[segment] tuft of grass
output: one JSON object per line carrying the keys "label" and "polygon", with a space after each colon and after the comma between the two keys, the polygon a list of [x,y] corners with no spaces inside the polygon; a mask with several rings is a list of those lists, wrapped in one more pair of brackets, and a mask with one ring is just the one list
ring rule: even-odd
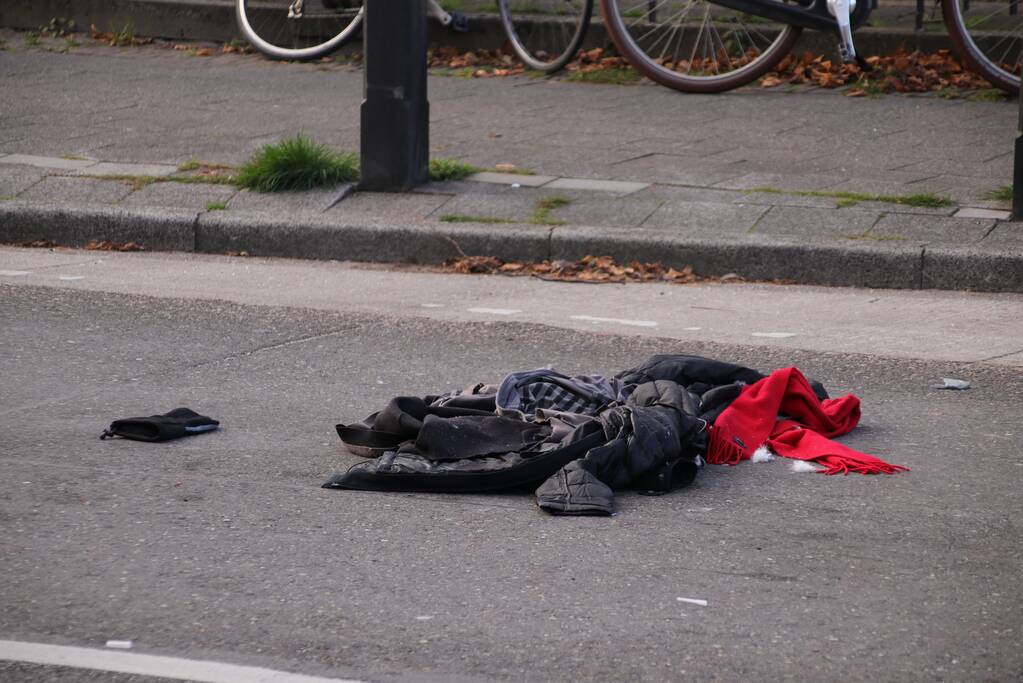
{"label": "tuft of grass", "polygon": [[42,34],[60,38],[71,35],[77,28],[75,20],[62,17],[52,17],[47,24],[41,26],[39,30]]}
{"label": "tuft of grass", "polygon": [[32,46],[36,46],[40,44],[40,39],[39,35],[34,32],[29,32],[24,35],[24,41],[26,45]]}
{"label": "tuft of grass", "polygon": [[0,195],[0,201],[10,201],[15,199],[15,196],[11,195]]}
{"label": "tuft of grass", "polygon": [[999,89],[992,88],[993,89],[980,90],[970,94],[965,98],[971,101],[986,102],[1000,102],[1005,101],[1009,98],[1007,93]]}
{"label": "tuft of grass", "polygon": [[520,168],[509,165],[500,165],[500,164],[492,168],[486,169],[480,169],[495,173],[500,173],[520,175],[531,176],[537,175],[537,173],[530,169]]}
{"label": "tuft of grass", "polygon": [[987,200],[1002,201],[1011,201],[1013,198],[1013,187],[1010,185],[1005,185],[983,194],[982,198]]}
{"label": "tuft of grass", "polygon": [[861,202],[872,201],[917,207],[932,208],[941,208],[957,205],[953,200],[947,197],[930,193],[925,193],[906,195],[884,195],[839,191],[806,191],[788,190],[766,187],[759,187],[748,191],[752,192],[774,194],[787,194],[797,196],[804,196],[833,198],[837,200],[836,205],[840,208],[852,206]]}
{"label": "tuft of grass", "polygon": [[515,223],[516,221],[504,218],[488,216],[461,214],[445,214],[440,217],[440,222],[453,223],[473,223],[502,224]]}
{"label": "tuft of grass", "polygon": [[222,211],[227,209],[227,203],[220,201],[207,202],[206,207],[206,211]]}
{"label": "tuft of grass", "polygon": [[88,158],[80,155],[74,154],[65,154],[60,156],[61,159],[70,160],[88,160]]}
{"label": "tuft of grass", "polygon": [[334,151],[321,144],[315,143],[301,133],[293,137],[266,145],[256,152],[241,168],[236,178],[237,185],[261,192],[308,189],[353,181],[359,178],[359,164],[356,154]]}
{"label": "tuft of grass", "polygon": [[570,82],[601,84],[629,84],[637,82],[641,79],[640,74],[631,68],[610,68],[591,71],[579,71],[571,72],[563,79]]}
{"label": "tuft of grass", "polygon": [[956,202],[947,197],[930,193],[920,193],[922,194],[902,195],[893,196],[885,195],[880,195],[875,201],[885,202],[916,207],[939,208],[955,206]]}
{"label": "tuft of grass", "polygon": [[135,42],[135,36],[133,26],[129,21],[119,28],[114,27],[111,33],[111,37],[110,44],[115,47],[130,46]]}
{"label": "tuft of grass", "polygon": [[551,196],[540,199],[531,217],[529,222],[538,225],[563,225],[566,221],[552,218],[550,215],[553,210],[567,206],[572,203],[572,199],[562,196]]}
{"label": "tuft of grass", "polygon": [[79,177],[85,177],[103,180],[118,181],[122,181],[130,184],[133,191],[137,191],[160,180],[157,177],[145,175],[83,175]]}
{"label": "tuft of grass", "polygon": [[450,159],[431,159],[429,163],[429,179],[436,182],[462,180],[472,175],[481,171],[482,169],[467,163]]}

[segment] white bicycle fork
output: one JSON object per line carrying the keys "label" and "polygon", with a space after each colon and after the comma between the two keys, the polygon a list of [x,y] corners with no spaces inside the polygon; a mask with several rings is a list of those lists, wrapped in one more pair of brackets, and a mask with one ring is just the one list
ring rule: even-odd
{"label": "white bicycle fork", "polygon": [[856,0],[827,0],[827,7],[830,14],[835,17],[838,24],[840,35],[839,51],[843,60],[847,62],[855,61],[856,51],[853,41],[850,18],[850,14],[856,8]]}

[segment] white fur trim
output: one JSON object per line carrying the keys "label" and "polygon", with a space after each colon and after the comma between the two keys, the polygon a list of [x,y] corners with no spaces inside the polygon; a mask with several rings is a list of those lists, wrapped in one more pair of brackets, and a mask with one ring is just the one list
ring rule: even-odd
{"label": "white fur trim", "polygon": [[796,460],[792,460],[792,471],[798,473],[815,472],[820,471],[820,468],[814,463],[810,461]]}
{"label": "white fur trim", "polygon": [[776,456],[765,444],[758,447],[751,457],[751,462],[756,463],[769,462],[774,460]]}

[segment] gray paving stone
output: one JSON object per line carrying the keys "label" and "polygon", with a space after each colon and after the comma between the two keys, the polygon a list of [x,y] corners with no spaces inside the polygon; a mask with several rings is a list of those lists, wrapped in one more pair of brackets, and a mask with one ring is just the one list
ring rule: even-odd
{"label": "gray paving stone", "polygon": [[742,201],[743,193],[731,190],[716,189],[668,184],[657,184],[629,196],[633,198],[654,200],[662,202],[699,202],[722,203],[753,203]]}
{"label": "gray paving stone", "polygon": [[781,190],[796,190],[809,191],[829,189],[846,179],[839,176],[817,175],[785,175],[773,173],[748,173],[739,177],[714,183],[713,186],[726,189],[745,190],[760,188],[769,188]]}
{"label": "gray paving stone", "polygon": [[539,201],[546,195],[536,189],[520,188],[516,193],[459,195],[450,198],[433,218],[438,219],[443,215],[472,216],[494,218],[526,223],[536,210]]}
{"label": "gray paving stone", "polygon": [[109,162],[100,162],[74,172],[79,175],[102,176],[148,176],[161,177],[170,175],[176,172],[178,168],[174,165],[159,164],[118,163]]}
{"label": "gray paving stone", "polygon": [[765,235],[782,235],[807,240],[845,240],[861,238],[878,220],[881,215],[879,211],[862,211],[851,208],[835,209],[824,209],[784,206],[774,206],[762,217],[753,229],[755,233]]}
{"label": "gray paving stone", "polygon": [[46,170],[22,166],[0,166],[0,196],[7,197],[13,197],[41,180],[46,174]]}
{"label": "gray paving stone", "polygon": [[514,188],[507,184],[480,183],[464,180],[456,181],[429,182],[414,189],[413,192],[417,194],[434,194],[449,195],[468,194],[472,195],[483,194],[500,194],[519,191],[520,188]]}
{"label": "gray paving stone", "polygon": [[123,181],[73,177],[69,176],[48,176],[21,193],[18,198],[22,200],[45,203],[84,204],[110,204],[117,203],[132,192],[131,184]]}
{"label": "gray paving stone", "polygon": [[634,159],[615,164],[610,168],[611,177],[636,181],[650,181],[658,183],[672,183],[703,187],[709,187],[721,182],[735,179],[743,174],[744,170],[728,168],[724,165],[718,165],[695,156],[652,154],[641,158]]}
{"label": "gray paving stone", "polygon": [[769,192],[736,192],[736,197],[733,201],[737,203],[770,206],[785,206],[811,208],[830,209],[836,208],[837,199],[829,197],[811,196]]}
{"label": "gray paving stone", "polygon": [[139,207],[151,206],[158,207],[173,207],[203,211],[211,203],[227,203],[238,190],[235,186],[169,182],[155,182],[132,193],[122,200],[122,206]]}
{"label": "gray paving stone", "polygon": [[426,219],[451,200],[451,195],[419,193],[396,194],[388,193],[356,192],[346,198],[327,211],[327,215],[338,216],[343,220],[361,216],[373,216],[392,221],[399,224],[410,220],[421,221]]}
{"label": "gray paving stone", "polygon": [[628,194],[640,191],[649,187],[649,183],[628,182],[620,181],[577,178],[559,178],[546,185],[546,189],[555,190],[578,190],[618,194]]}
{"label": "gray paving stone", "polygon": [[525,187],[539,187],[557,179],[553,176],[533,175],[528,175],[509,173],[487,172],[481,172],[470,176],[467,180],[476,182],[506,185],[518,184]]}
{"label": "gray paving stone", "polygon": [[1023,222],[998,222],[992,231],[983,239],[979,246],[986,249],[998,249],[1005,248],[1012,249],[1023,252]]}
{"label": "gray paving stone", "polygon": [[321,213],[325,211],[351,192],[351,185],[345,184],[332,187],[310,190],[267,193],[260,193],[244,189],[233,196],[228,205],[229,210],[248,211],[263,211],[273,214],[291,215],[297,213]]}
{"label": "gray paving stone", "polygon": [[865,201],[854,204],[853,207],[861,211],[873,210],[886,213],[900,214],[909,214],[919,216],[921,221],[926,220],[925,216],[951,216],[957,211],[958,207],[954,206],[937,207],[915,206],[888,202],[872,201]]}
{"label": "gray paving stone", "polygon": [[552,210],[550,214],[551,218],[564,221],[569,224],[607,227],[614,228],[635,227],[642,223],[662,206],[663,202],[658,200],[640,198],[635,195],[611,196],[587,196],[591,193],[576,193],[576,199],[569,205]]}
{"label": "gray paving stone", "polygon": [[94,166],[98,163],[93,160],[87,160],[67,159],[56,157],[30,155],[28,154],[9,154],[0,159],[0,164],[11,164],[58,170],[80,170]]}
{"label": "gray paving stone", "polygon": [[894,195],[917,194],[922,191],[914,185],[906,185],[900,180],[896,180],[885,172],[885,179],[881,180],[855,177],[843,181],[828,188],[829,191],[858,193],[877,195]]}
{"label": "gray paving stone", "polygon": [[643,230],[667,232],[682,235],[702,235],[713,238],[722,235],[744,234],[752,228],[760,217],[767,211],[769,207],[726,203],[696,202],[666,202],[639,226]]}
{"label": "gray paving stone", "polygon": [[916,216],[903,214],[890,214],[883,217],[870,231],[868,236],[873,239],[889,239],[904,240],[908,243],[924,245],[941,243],[955,245],[971,245],[980,242],[996,224],[995,219],[972,219],[934,216],[922,219]]}
{"label": "gray paving stone", "polygon": [[1011,215],[1011,211],[1006,211],[968,207],[960,209],[953,215],[958,218],[994,219],[1004,221],[1010,220]]}

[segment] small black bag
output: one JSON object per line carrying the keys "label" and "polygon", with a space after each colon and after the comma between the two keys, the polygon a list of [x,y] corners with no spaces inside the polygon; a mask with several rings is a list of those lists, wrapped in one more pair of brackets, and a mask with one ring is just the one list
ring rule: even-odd
{"label": "small black bag", "polygon": [[109,428],[102,433],[101,439],[117,436],[129,439],[148,442],[160,442],[197,434],[217,429],[220,422],[186,408],[181,407],[162,415],[121,419],[112,422]]}

